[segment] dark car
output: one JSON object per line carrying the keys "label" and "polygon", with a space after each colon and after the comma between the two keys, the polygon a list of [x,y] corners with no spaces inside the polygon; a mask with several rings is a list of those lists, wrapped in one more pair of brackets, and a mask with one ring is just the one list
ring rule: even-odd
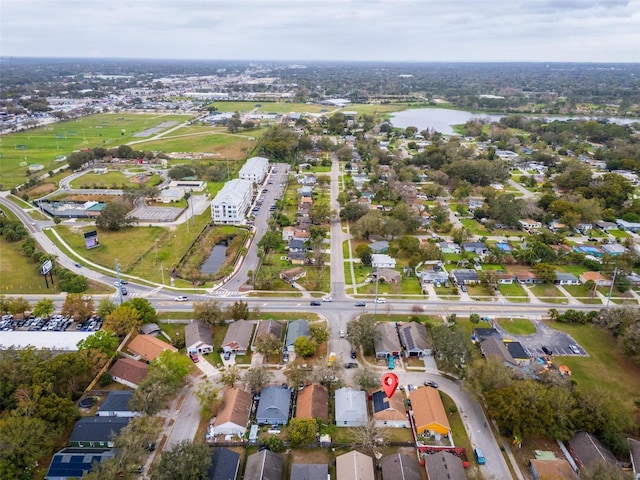
{"label": "dark car", "polygon": [[358,302],[354,304],[356,305],[354,306],[359,307],[364,307],[366,306],[366,302]]}
{"label": "dark car", "polygon": [[552,352],[548,347],[544,346],[543,345],[542,350],[546,355],[552,355]]}
{"label": "dark car", "polygon": [[356,359],[357,358],[357,354],[355,350],[352,350],[350,354],[350,355],[352,359]]}
{"label": "dark car", "polygon": [[436,382],[430,381],[425,381],[424,384],[424,386],[432,387],[437,389],[438,388],[438,384]]}
{"label": "dark car", "polygon": [[358,368],[358,364],[353,362],[348,362],[350,363],[346,363],[345,366],[346,369]]}
{"label": "dark car", "polygon": [[316,300],[312,301],[310,303],[311,306],[321,306],[321,302]]}

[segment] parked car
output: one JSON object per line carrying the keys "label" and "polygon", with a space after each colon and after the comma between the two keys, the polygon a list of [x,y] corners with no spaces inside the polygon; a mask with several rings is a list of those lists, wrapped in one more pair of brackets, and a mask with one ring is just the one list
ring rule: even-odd
{"label": "parked car", "polygon": [[352,350],[350,354],[350,356],[352,359],[356,359],[357,357],[357,352],[354,350]]}
{"label": "parked car", "polygon": [[188,297],[186,296],[178,296],[174,298],[174,301],[179,302],[184,302],[188,301]]}
{"label": "parked car", "polygon": [[571,344],[570,346],[569,344],[569,349],[575,354],[579,354],[581,353],[577,346],[575,344]]}
{"label": "parked car", "polygon": [[288,363],[289,359],[289,353],[286,351],[285,351],[282,356],[282,359],[283,363]]}
{"label": "parked car", "polygon": [[346,336],[346,332],[342,330],[340,330],[339,333],[339,338],[345,338]]}
{"label": "parked car", "polygon": [[226,361],[230,360],[231,354],[231,352],[229,351],[225,352],[224,353],[223,357]]}
{"label": "parked car", "polygon": [[466,293],[467,291],[467,289],[465,285],[461,285],[460,287],[461,291]]}
{"label": "parked car", "polygon": [[190,353],[189,356],[191,360],[195,363],[197,363],[199,360],[198,356],[196,354],[192,353]]}
{"label": "parked car", "polygon": [[358,368],[358,364],[354,362],[349,362],[345,364],[345,368],[347,369]]}
{"label": "parked car", "polygon": [[546,355],[552,355],[552,352],[548,347],[544,346],[543,345],[542,350]]}

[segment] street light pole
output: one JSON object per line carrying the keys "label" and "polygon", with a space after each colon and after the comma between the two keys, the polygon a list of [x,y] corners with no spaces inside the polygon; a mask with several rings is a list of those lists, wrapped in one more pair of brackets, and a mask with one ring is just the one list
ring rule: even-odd
{"label": "street light pole", "polygon": [[116,273],[118,284],[119,296],[120,300],[120,304],[124,303],[122,288],[122,284],[120,280],[120,269],[118,260],[116,259],[115,261]]}

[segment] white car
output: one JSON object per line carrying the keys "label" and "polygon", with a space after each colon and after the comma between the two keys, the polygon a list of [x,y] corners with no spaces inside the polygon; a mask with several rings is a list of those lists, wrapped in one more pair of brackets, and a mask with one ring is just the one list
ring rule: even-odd
{"label": "white car", "polygon": [[326,296],[322,298],[322,301],[325,302],[332,302],[333,300],[331,296]]}
{"label": "white car", "polygon": [[174,301],[179,302],[184,302],[188,301],[188,297],[186,296],[178,296],[174,298]]}
{"label": "white car", "polygon": [[341,338],[345,338],[346,336],[346,335],[345,331],[342,331],[342,329],[339,333],[339,337]]}
{"label": "white car", "polygon": [[382,298],[376,298],[374,301],[375,303],[380,304],[384,304],[386,303],[386,299]]}

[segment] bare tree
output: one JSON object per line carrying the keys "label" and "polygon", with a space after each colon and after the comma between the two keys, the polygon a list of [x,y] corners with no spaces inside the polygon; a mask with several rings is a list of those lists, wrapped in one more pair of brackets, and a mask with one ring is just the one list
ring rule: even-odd
{"label": "bare tree", "polygon": [[235,364],[230,366],[226,367],[226,369],[222,372],[220,380],[223,385],[233,388],[240,379],[241,375],[239,368]]}
{"label": "bare tree", "polygon": [[272,380],[273,376],[272,372],[268,370],[264,367],[253,367],[247,370],[243,376],[243,380],[246,385],[249,386],[252,392],[260,392],[264,386],[268,384]]}
{"label": "bare tree", "polygon": [[368,420],[365,425],[352,429],[351,443],[352,449],[359,449],[374,453],[385,446],[387,439],[387,434],[385,430],[375,424],[375,420]]}

